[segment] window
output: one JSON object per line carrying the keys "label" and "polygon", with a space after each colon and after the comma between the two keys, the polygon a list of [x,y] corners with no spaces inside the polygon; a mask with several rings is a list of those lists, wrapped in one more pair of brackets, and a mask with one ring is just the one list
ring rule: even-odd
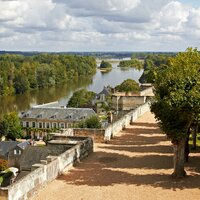
{"label": "window", "polygon": [[39,128],[42,128],[42,122],[39,122]]}
{"label": "window", "polygon": [[36,123],[34,122],[32,122],[32,127],[36,127]]}
{"label": "window", "polygon": [[57,123],[53,123],[53,128],[57,128]]}
{"label": "window", "polygon": [[29,122],[26,122],[26,127],[29,127]]}
{"label": "window", "polygon": [[46,123],[46,128],[50,128],[50,124],[48,123]]}
{"label": "window", "polygon": [[65,124],[64,123],[60,123],[60,127],[63,128],[65,128]]}
{"label": "window", "polygon": [[15,148],[14,153],[14,155],[21,155],[21,150],[16,150]]}

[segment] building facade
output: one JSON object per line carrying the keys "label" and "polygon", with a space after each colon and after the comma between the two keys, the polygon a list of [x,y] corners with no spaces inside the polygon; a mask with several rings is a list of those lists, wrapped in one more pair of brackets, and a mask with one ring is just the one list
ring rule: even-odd
{"label": "building facade", "polygon": [[93,109],[87,108],[68,108],[48,107],[42,107],[36,106],[25,112],[22,112],[20,116],[23,128],[33,128],[44,129],[61,128],[63,129],[72,127],[79,122],[88,118],[96,114]]}

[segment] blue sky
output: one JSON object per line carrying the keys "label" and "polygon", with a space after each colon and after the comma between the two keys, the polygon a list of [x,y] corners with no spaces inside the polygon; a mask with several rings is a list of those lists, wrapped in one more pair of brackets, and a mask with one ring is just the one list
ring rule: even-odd
{"label": "blue sky", "polygon": [[178,0],[183,3],[188,4],[194,7],[200,7],[200,0]]}
{"label": "blue sky", "polygon": [[200,0],[112,0],[19,0],[0,0],[0,8],[1,12],[0,19],[0,50],[42,51],[183,51],[188,47],[197,47],[200,49]]}

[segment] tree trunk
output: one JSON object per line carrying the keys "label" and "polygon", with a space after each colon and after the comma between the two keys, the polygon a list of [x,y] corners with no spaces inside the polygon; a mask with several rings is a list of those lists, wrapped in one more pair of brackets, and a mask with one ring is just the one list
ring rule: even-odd
{"label": "tree trunk", "polygon": [[185,148],[185,162],[188,162],[189,160],[189,152],[190,154],[189,149],[189,135],[190,135],[189,133],[187,139],[186,137]]}
{"label": "tree trunk", "polygon": [[185,155],[185,148],[186,138],[182,138],[182,139],[176,142],[172,141],[174,148],[174,171],[172,175],[175,178],[181,178],[185,176],[186,174],[186,173],[184,169]]}
{"label": "tree trunk", "polygon": [[194,150],[196,150],[196,138],[198,130],[198,124],[196,125],[195,126],[192,132],[193,148],[192,146],[193,151]]}

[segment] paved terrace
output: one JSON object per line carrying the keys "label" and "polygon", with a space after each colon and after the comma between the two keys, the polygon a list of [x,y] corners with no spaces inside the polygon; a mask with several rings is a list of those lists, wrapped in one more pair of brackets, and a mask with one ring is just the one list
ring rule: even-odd
{"label": "paved terrace", "polygon": [[200,154],[196,153],[191,155],[189,166],[191,167],[185,167],[189,176],[183,180],[175,181],[170,177],[172,170],[173,163],[172,156],[172,147],[170,143],[162,133],[161,135],[159,129],[152,114],[147,113],[136,121],[134,124],[129,126],[126,130],[122,131],[119,135],[107,144],[95,144],[95,152],[69,172],[64,174],[44,188],[35,196],[34,200],[162,200],[181,200],[185,199],[190,200],[200,200]]}

